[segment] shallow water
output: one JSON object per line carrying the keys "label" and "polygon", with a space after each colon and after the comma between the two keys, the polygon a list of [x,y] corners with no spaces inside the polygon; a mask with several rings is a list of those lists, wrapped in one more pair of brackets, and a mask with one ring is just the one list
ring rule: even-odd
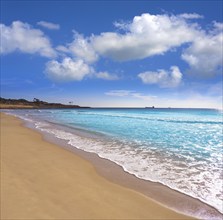
{"label": "shallow water", "polygon": [[47,133],[52,134],[61,139],[67,140],[70,145],[89,152],[97,153],[100,157],[108,159],[122,166],[124,170],[142,179],[159,182],[171,188],[198,199],[214,207],[223,213],[223,191],[222,186],[223,182],[222,161],[223,150],[222,145],[222,112],[217,110],[205,109],[72,109],[70,110],[11,110],[9,112],[33,123],[35,127]]}

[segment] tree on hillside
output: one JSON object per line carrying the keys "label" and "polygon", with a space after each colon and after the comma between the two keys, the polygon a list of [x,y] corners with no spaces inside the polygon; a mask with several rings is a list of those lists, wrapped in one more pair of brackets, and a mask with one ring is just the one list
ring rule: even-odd
{"label": "tree on hillside", "polygon": [[40,102],[40,100],[36,98],[35,99],[34,97],[33,102],[38,103]]}

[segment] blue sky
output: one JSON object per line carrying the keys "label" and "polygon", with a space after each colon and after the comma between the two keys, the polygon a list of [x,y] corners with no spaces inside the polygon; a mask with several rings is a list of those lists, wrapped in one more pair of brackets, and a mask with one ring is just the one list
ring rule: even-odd
{"label": "blue sky", "polygon": [[168,107],[193,107],[222,108],[222,38],[223,31],[222,14],[222,1],[99,1],[6,1],[2,0],[1,7],[1,96],[8,98],[25,98],[31,100],[35,97],[46,101],[67,103],[71,101],[82,106],[103,107],[143,107],[147,106]]}

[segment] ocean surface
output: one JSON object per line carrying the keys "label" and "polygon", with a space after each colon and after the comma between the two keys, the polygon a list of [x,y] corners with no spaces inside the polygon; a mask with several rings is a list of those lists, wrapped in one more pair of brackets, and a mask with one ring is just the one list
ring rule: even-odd
{"label": "ocean surface", "polygon": [[93,152],[104,158],[108,159],[123,167],[125,171],[135,175],[139,178],[161,183],[173,189],[198,199],[214,207],[223,214],[223,148],[222,143],[223,115],[222,111],[207,109],[67,109],[59,110],[8,110],[8,113],[16,115],[32,124],[37,128],[60,139],[66,140],[70,146],[78,148],[88,152]]}

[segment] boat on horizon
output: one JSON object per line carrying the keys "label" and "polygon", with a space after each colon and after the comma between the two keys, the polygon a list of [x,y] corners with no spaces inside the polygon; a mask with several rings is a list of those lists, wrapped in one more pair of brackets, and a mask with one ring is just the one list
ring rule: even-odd
{"label": "boat on horizon", "polygon": [[154,106],[150,107],[144,107],[147,109],[154,109],[156,107]]}

